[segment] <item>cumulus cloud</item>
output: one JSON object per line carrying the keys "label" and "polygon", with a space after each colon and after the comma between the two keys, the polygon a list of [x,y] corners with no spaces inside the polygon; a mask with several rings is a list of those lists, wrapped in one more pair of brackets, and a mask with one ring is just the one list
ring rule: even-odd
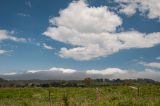
{"label": "cumulus cloud", "polygon": [[156,69],[160,69],[160,63],[158,62],[151,62],[147,63],[142,61],[143,62],[139,62],[139,64],[141,64],[147,67]]}
{"label": "cumulus cloud", "polygon": [[160,11],[159,13],[160,9],[160,1],[158,0],[114,0],[119,3],[120,3],[121,6],[120,11],[121,12],[127,15],[131,15],[135,14],[138,9],[142,14],[146,14],[148,17],[148,18],[152,19],[159,18],[160,20]]}
{"label": "cumulus cloud", "polygon": [[100,78],[117,79],[117,78],[124,79],[132,79],[143,78],[147,78],[155,80],[160,81],[160,72],[152,69],[145,69],[144,71],[126,70],[121,69],[117,68],[108,68],[100,70],[85,70],[81,71],[72,69],[68,69],[62,68],[53,67],[53,68],[46,70],[28,70],[27,72],[19,74],[17,73],[1,74],[0,77],[10,79],[44,79],[49,79],[66,80],[78,80],[83,79],[87,77],[94,78],[92,79]]}
{"label": "cumulus cloud", "polygon": [[45,43],[43,43],[43,47],[46,49],[50,49],[49,50],[55,49],[53,47],[48,45]]}
{"label": "cumulus cloud", "polygon": [[127,5],[121,5],[121,9],[118,11],[121,13],[123,13],[129,16],[131,16],[136,13],[136,8],[137,8],[135,4],[131,4]]}
{"label": "cumulus cloud", "polygon": [[117,33],[116,30],[118,26],[122,25],[122,20],[118,15],[113,12],[109,11],[106,6],[96,7],[91,7],[87,5],[84,1],[79,1],[77,2],[73,2],[65,9],[60,11],[60,16],[51,18],[49,21],[50,21],[51,25],[43,34],[55,40],[68,44],[73,45],[73,48],[68,48],[64,47],[60,49],[59,54],[60,57],[65,58],[72,58],[76,60],[89,60],[100,57],[104,57],[110,55],[119,51],[120,50],[134,48],[149,48],[154,46],[158,44],[160,44],[160,32],[158,32],[147,34],[136,31],[121,32]]}
{"label": "cumulus cloud", "polygon": [[105,31],[112,32],[114,32],[116,29],[116,27],[122,24],[122,21],[120,17],[119,17],[114,13],[109,11],[106,6],[102,7],[90,7],[83,1],[81,0],[77,2],[72,2],[66,9],[59,11],[60,17],[56,17],[52,18],[49,20],[51,24],[53,24],[57,26],[66,27],[64,28],[72,29],[79,32],[92,33],[97,33]]}

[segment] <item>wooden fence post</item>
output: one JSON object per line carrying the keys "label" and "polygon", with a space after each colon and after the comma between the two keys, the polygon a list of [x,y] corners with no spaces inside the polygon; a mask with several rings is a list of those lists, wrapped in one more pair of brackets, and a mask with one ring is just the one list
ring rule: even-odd
{"label": "wooden fence post", "polygon": [[99,101],[100,99],[100,92],[98,88],[96,88],[96,100]]}
{"label": "wooden fence post", "polygon": [[49,105],[51,106],[51,93],[49,89],[48,90],[48,95]]}
{"label": "wooden fence post", "polygon": [[140,94],[140,90],[139,85],[137,91],[137,96],[141,95]]}

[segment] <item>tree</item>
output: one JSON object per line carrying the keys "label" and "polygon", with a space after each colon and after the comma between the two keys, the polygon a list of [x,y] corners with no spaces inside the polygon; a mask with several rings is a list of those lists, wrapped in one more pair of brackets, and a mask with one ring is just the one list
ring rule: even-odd
{"label": "tree", "polygon": [[90,78],[85,78],[83,82],[84,82],[86,86],[90,86],[92,81],[92,79]]}

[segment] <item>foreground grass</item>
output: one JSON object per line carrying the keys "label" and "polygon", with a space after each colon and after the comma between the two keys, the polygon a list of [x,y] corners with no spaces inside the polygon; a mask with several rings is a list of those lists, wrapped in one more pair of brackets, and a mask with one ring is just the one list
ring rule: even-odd
{"label": "foreground grass", "polygon": [[99,92],[97,98],[96,88],[92,87],[84,88],[0,88],[0,106],[160,106],[160,86],[156,85],[144,85],[140,87],[139,95],[136,89],[133,89],[127,86],[113,86],[99,87]]}

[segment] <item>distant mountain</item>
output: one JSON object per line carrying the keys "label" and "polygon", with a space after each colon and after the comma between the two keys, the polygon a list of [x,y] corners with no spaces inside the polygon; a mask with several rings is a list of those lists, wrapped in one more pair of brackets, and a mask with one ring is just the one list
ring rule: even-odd
{"label": "distant mountain", "polygon": [[57,80],[76,80],[83,79],[88,76],[84,75],[86,74],[82,72],[70,73],[65,73],[58,71],[57,72],[53,71],[39,71],[37,72],[28,72],[19,74],[7,75],[0,75],[0,79],[1,78],[9,80],[28,80],[35,79],[46,80],[50,79]]}
{"label": "distant mountain", "polygon": [[135,72],[119,73],[108,74],[104,74],[94,73],[95,74],[90,73],[86,73],[86,71],[77,71],[66,69],[57,69],[55,68],[51,70],[32,70],[22,73],[16,73],[0,75],[0,78],[8,80],[30,80],[34,79],[45,80],[81,80],[88,77],[94,79],[102,78],[104,79],[108,78],[107,79],[138,79],[138,78],[143,79],[152,79],[156,81],[160,81],[160,79],[159,74],[152,73],[148,72],[149,73]]}

